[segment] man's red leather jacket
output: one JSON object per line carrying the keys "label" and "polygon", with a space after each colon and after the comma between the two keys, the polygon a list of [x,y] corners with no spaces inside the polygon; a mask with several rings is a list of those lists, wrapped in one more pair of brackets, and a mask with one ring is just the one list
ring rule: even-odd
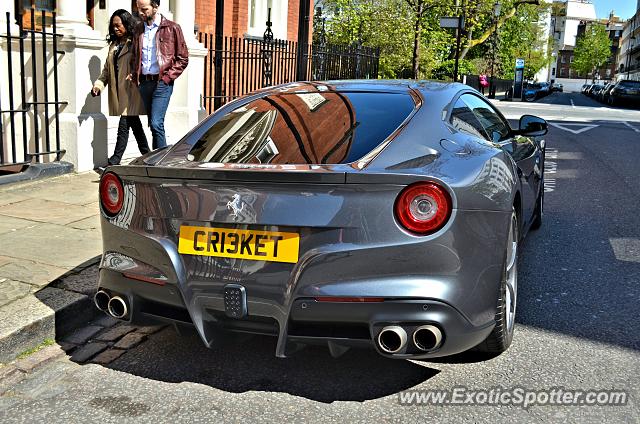
{"label": "man's red leather jacket", "polygon": [[[180,76],[188,64],[188,49],[180,26],[176,23],[162,16],[155,38],[157,50],[157,57],[159,68],[159,78],[167,84],[169,84]],[[140,35],[139,44],[138,60],[136,82],[140,81],[138,77],[141,71],[142,51],[142,47],[144,32]]]}

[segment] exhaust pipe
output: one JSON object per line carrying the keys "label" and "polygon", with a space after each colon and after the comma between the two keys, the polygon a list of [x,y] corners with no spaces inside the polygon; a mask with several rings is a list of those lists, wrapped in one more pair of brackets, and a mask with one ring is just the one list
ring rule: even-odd
{"label": "exhaust pipe", "polygon": [[115,318],[119,319],[123,319],[127,315],[128,311],[127,304],[124,299],[119,296],[113,296],[108,303],[108,310],[109,314]]}
{"label": "exhaust pipe", "polygon": [[417,348],[423,351],[429,351],[433,350],[437,348],[441,345],[443,339],[441,330],[437,327],[433,325],[424,325],[419,327],[414,331],[413,336],[413,342]]}
{"label": "exhaust pipe", "polygon": [[387,326],[382,329],[377,338],[378,345],[383,352],[391,354],[399,352],[405,348],[407,341],[407,333],[401,326]]}
{"label": "exhaust pipe", "polygon": [[94,298],[94,302],[97,308],[102,311],[107,312],[108,310],[108,305],[110,300],[110,296],[107,292],[103,290],[100,290],[95,293]]}

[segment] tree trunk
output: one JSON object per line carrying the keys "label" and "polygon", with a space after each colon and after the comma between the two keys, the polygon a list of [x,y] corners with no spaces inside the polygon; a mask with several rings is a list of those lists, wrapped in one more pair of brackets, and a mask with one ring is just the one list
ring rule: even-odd
{"label": "tree trunk", "polygon": [[419,69],[419,54],[420,32],[420,22],[423,12],[423,6],[424,5],[420,4],[417,11],[415,16],[414,37],[413,55],[412,59],[413,77],[414,79],[418,79]]}

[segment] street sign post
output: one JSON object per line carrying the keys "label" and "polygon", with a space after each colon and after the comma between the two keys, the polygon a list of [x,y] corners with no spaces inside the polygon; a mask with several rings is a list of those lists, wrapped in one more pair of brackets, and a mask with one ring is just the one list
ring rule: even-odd
{"label": "street sign post", "polygon": [[441,17],[440,20],[440,27],[443,28],[458,28],[458,24],[463,30],[465,22],[464,21],[464,17]]}
{"label": "street sign post", "polygon": [[458,82],[458,75],[459,57],[460,45],[461,33],[464,28],[465,23],[464,16],[460,16],[456,17],[440,17],[440,27],[445,28],[456,28],[456,50],[455,57],[454,74],[453,76],[454,82]]}

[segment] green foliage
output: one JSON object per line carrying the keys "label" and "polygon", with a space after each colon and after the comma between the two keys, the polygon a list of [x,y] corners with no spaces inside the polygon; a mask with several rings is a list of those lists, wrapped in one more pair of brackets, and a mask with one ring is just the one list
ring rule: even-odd
{"label": "green foliage", "polygon": [[[451,60],[447,60],[443,62],[433,70],[431,74],[431,78],[438,80],[452,81],[454,73],[455,65],[455,60],[453,59]],[[477,74],[478,70],[472,60],[464,60],[459,60],[459,74]]]}
{"label": "green foliage", "polygon": [[[492,61],[497,74],[506,77],[512,76],[515,57],[523,57],[527,62],[527,73],[533,75],[551,60],[550,49],[543,53],[547,40],[543,39],[541,26],[536,23],[549,5],[521,5],[515,9],[514,5],[523,0],[501,0],[502,8],[500,17],[495,17],[493,12],[495,0],[464,0],[464,8],[455,8],[456,0],[325,0],[325,6],[327,42],[344,44],[361,43],[366,46],[379,47],[381,51],[379,71],[382,78],[405,78],[413,76],[412,64],[416,19],[419,25],[418,68],[418,78],[451,78],[453,74],[453,60],[455,56],[455,30],[439,28],[440,16],[456,16],[459,11],[464,11],[466,26],[461,41],[461,59],[460,72],[488,72]],[[496,26],[500,26],[495,60],[491,60],[493,36]]]}
{"label": "green foliage", "polygon": [[578,37],[574,51],[574,59],[571,68],[583,75],[592,74],[605,63],[611,54],[611,42],[608,36],[604,25],[594,23],[587,26],[584,34]]}
{"label": "green foliage", "polygon": [[533,79],[537,72],[551,63],[551,56],[553,39],[544,37],[544,27],[542,21],[543,10],[539,7],[530,5],[524,5],[519,8],[514,18],[507,21],[499,31],[499,35],[497,59],[499,71],[497,73],[501,78],[512,79],[514,75],[514,68],[516,59],[521,58],[525,60],[524,79]]}
{"label": "green foliage", "polygon": [[43,342],[36,346],[30,349],[24,351],[17,356],[17,359],[23,359],[31,355],[48,346],[50,346],[54,344],[54,340],[48,338],[43,341]]}

